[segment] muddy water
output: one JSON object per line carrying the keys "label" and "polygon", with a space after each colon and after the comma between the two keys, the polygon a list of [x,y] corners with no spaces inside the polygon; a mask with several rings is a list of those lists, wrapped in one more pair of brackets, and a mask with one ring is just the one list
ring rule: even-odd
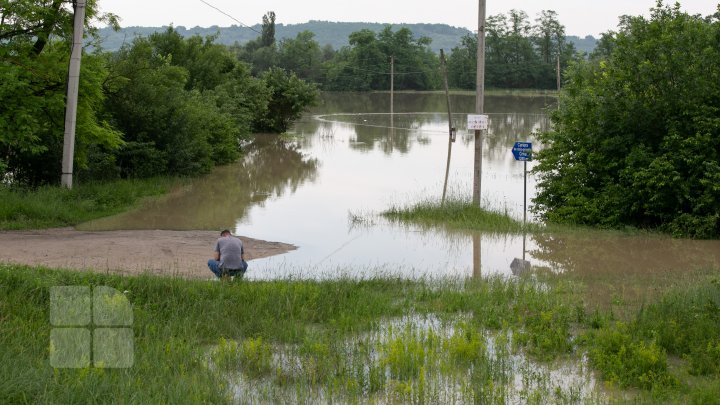
{"label": "muddy water", "polygon": [[[717,268],[720,257],[720,242],[674,241],[662,238],[588,232],[563,235],[518,235],[472,234],[401,226],[386,221],[375,215],[393,205],[406,205],[422,199],[440,199],[448,150],[447,117],[444,97],[439,94],[395,94],[394,114],[389,114],[389,95],[379,93],[324,94],[321,104],[294,126],[290,138],[280,139],[276,136],[258,136],[240,163],[220,168],[181,191],[134,212],[83,225],[87,229],[209,229],[234,228],[240,235],[295,244],[300,248],[285,255],[252,261],[248,278],[370,276],[377,275],[407,277],[460,276],[513,273],[510,266],[513,259],[525,257],[534,267],[591,274],[679,272],[697,268]],[[545,97],[487,96],[486,109],[490,117],[490,128],[483,146],[482,198],[484,206],[523,218],[523,164],[514,160],[510,149],[515,141],[534,141],[533,133],[548,128],[547,108],[552,108],[555,99]],[[453,145],[448,193],[467,197],[472,191],[473,135],[465,129],[465,115],[474,111],[474,95],[452,97],[454,125],[459,128],[457,140]],[[528,197],[534,196],[535,178],[528,175]]]}

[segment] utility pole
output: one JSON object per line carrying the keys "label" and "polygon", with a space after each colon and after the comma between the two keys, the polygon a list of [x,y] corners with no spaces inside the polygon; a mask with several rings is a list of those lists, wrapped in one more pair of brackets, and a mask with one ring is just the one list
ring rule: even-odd
{"label": "utility pole", "polygon": [[390,109],[391,119],[394,113],[394,56],[391,56],[390,59],[391,70],[390,75]]}
{"label": "utility pole", "polygon": [[64,145],[63,150],[61,184],[71,190],[73,181],[73,168],[76,122],[80,69],[82,48],[86,0],[76,0],[74,12],[73,41],[69,67],[67,91],[65,119]]}
{"label": "utility pole", "polygon": [[557,58],[556,72],[557,76],[557,90],[560,91],[561,87],[561,80],[560,61],[560,56],[558,53]]}
{"label": "utility pole", "polygon": [[446,194],[451,158],[452,144],[455,140],[455,129],[453,125],[451,107],[449,93],[446,62],[443,49],[440,49],[440,59],[447,105],[449,130],[448,149],[446,169],[444,184],[441,202],[441,206],[444,205]]}
{"label": "utility pole", "polygon": [[[476,114],[483,114],[484,110],[484,89],[485,67],[485,28],[486,0],[479,0],[478,30],[477,51],[476,98]],[[479,207],[481,203],[481,187],[482,165],[482,149],[483,139],[481,130],[475,130],[474,138],[475,138],[473,190],[473,203]]]}

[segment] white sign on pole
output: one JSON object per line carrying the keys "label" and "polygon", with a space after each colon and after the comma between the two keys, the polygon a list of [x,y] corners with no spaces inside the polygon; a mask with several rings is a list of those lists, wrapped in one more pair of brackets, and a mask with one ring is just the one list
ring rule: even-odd
{"label": "white sign on pole", "polygon": [[468,114],[467,117],[467,130],[488,130],[488,115]]}

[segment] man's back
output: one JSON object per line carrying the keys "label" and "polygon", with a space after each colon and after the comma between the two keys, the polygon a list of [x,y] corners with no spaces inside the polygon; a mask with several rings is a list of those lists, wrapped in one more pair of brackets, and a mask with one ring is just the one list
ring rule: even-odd
{"label": "man's back", "polygon": [[243,250],[242,241],[236,237],[228,236],[224,237],[218,238],[215,249],[216,252],[220,252],[220,267],[227,269],[238,269],[243,268],[242,258]]}

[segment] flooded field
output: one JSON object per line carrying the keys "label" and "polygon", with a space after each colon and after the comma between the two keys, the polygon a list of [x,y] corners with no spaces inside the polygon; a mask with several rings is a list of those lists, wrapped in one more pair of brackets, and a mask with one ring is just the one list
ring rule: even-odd
{"label": "flooded field", "polygon": [[[513,273],[510,265],[515,258],[525,258],[534,267],[560,273],[572,272],[583,277],[664,274],[670,279],[693,270],[719,267],[720,241],[674,240],[658,236],[593,231],[527,235],[446,231],[393,223],[377,215],[391,206],[405,206],[421,200],[440,200],[447,156],[448,140],[444,95],[438,94],[396,94],[394,114],[390,114],[388,93],[324,94],[320,105],[298,122],[287,136],[258,135],[240,162],[219,169],[175,194],[130,213],[82,225],[81,229],[199,229],[216,230],[232,226],[237,233],[255,238],[294,244],[299,248],[287,254],[252,261],[248,279],[370,277],[378,275],[407,278],[462,277]],[[523,218],[523,163],[515,161],[510,150],[515,141],[534,141],[533,133],[549,128],[548,109],[553,108],[554,98],[545,97],[493,96],[485,99],[491,125],[483,146],[482,206]],[[448,192],[453,197],[468,197],[472,189],[473,135],[465,129],[466,114],[474,111],[474,95],[456,95],[452,99],[454,125],[460,129],[453,147]],[[535,177],[528,174],[528,201],[535,195]]]}
{"label": "flooded field", "polygon": [[403,317],[382,321],[370,332],[339,340],[310,340],[298,345],[272,345],[257,339],[249,339],[241,342],[224,341],[210,349],[210,368],[226,378],[237,403],[339,403],[354,402],[361,397],[368,403],[497,403],[516,404],[536,402],[552,398],[558,403],[598,403],[607,401],[598,390],[598,383],[584,358],[581,362],[555,361],[550,364],[534,361],[512,347],[512,332],[480,333],[468,315],[449,319],[430,314]]}

